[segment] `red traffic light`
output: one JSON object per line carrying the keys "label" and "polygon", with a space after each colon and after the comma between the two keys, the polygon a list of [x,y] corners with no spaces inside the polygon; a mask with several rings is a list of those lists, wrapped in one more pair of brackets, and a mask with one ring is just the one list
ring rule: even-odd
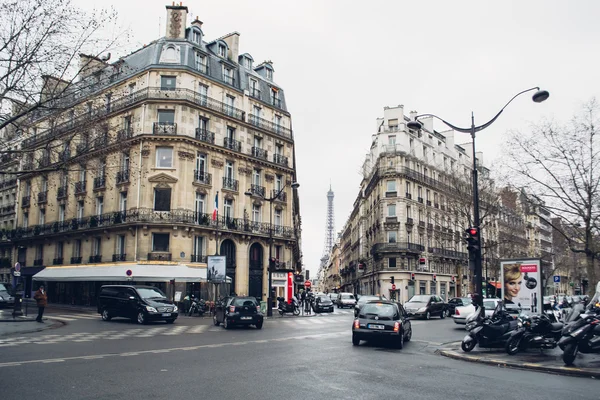
{"label": "red traffic light", "polygon": [[475,228],[470,228],[469,227],[468,232],[471,236],[476,236],[477,234],[477,229]]}

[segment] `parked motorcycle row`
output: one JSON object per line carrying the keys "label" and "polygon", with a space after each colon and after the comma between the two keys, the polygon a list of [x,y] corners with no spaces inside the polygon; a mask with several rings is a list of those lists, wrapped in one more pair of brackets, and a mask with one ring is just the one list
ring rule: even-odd
{"label": "parked motorcycle row", "polygon": [[521,312],[516,320],[509,314],[503,302],[499,302],[491,316],[486,317],[482,307],[478,307],[475,312],[466,319],[466,328],[468,332],[461,344],[463,352],[469,352],[478,345],[482,348],[503,348],[510,356],[529,349],[553,349],[558,346],[563,352],[563,360],[566,365],[572,365],[576,358],[578,353],[600,353],[600,282],[597,283],[595,295],[587,305],[579,304],[574,305],[564,322],[559,322],[557,316],[552,307],[546,307],[540,315],[531,315]]}

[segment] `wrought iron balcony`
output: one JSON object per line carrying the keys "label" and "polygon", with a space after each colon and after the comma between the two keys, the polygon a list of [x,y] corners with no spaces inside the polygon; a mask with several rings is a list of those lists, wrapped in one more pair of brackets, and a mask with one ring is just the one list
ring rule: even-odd
{"label": "wrought iron balcony", "polygon": [[434,208],[439,208],[439,203],[434,203]]}
{"label": "wrought iron balcony", "polygon": [[431,223],[427,223],[427,229],[429,230],[433,230],[433,224]]}
{"label": "wrought iron balcony", "polygon": [[224,147],[235,151],[241,151],[241,142],[237,140],[227,137],[225,137],[224,140]]}
{"label": "wrought iron balcony", "polygon": [[424,246],[416,243],[406,242],[397,242],[395,243],[379,243],[375,244],[372,248],[372,254],[380,253],[397,252],[402,252],[419,253],[424,251]]}
{"label": "wrought iron balcony", "polygon": [[93,144],[93,149],[104,149],[109,143],[109,139],[107,134],[102,134],[94,139]]}
{"label": "wrought iron balcony", "polygon": [[117,141],[123,141],[131,138],[132,136],[133,138],[133,130],[130,126],[130,128],[126,128],[122,129],[117,132]]}
{"label": "wrought iron balcony", "polygon": [[432,204],[430,200],[427,200],[426,203],[427,206],[431,206],[431,204]]}
{"label": "wrought iron balcony", "polygon": [[89,263],[100,263],[102,259],[102,256],[100,255],[93,255],[89,257]]}
{"label": "wrought iron balcony", "polygon": [[5,206],[0,207],[0,212],[3,214],[11,213],[15,211],[15,203],[10,203],[12,204],[3,205]]}
{"label": "wrought iron balcony", "polygon": [[215,137],[215,133],[209,131],[205,129],[200,128],[196,128],[196,130],[195,135],[196,139],[209,143],[214,144]]}
{"label": "wrought iron balcony", "polygon": [[42,168],[49,166],[51,162],[50,157],[51,156],[44,156],[38,160],[38,165],[41,169]]}
{"label": "wrought iron balcony", "polygon": [[93,183],[94,190],[100,189],[104,189],[106,186],[106,178],[105,176],[101,176],[99,177],[95,177]]}
{"label": "wrought iron balcony", "polygon": [[82,257],[80,256],[76,256],[78,257],[71,257],[70,263],[73,264],[81,264],[82,260]]}
{"label": "wrought iron balcony", "polygon": [[34,165],[33,161],[25,161],[22,166],[22,170],[26,171],[30,171],[34,169]]}
{"label": "wrought iron balcony", "polygon": [[233,179],[225,177],[223,179],[223,189],[226,189],[234,191],[238,191],[238,180]]}
{"label": "wrought iron balcony", "polygon": [[2,182],[0,182],[0,188],[6,188],[14,186],[16,186],[16,179],[12,179]]}
{"label": "wrought iron balcony", "polygon": [[126,254],[113,254],[112,259],[113,262],[124,261],[126,261]]}
{"label": "wrought iron balcony", "polygon": [[86,182],[85,180],[83,181],[75,182],[75,194],[82,194],[86,193]]}
{"label": "wrought iron balcony", "polygon": [[252,156],[266,160],[268,157],[268,151],[263,149],[259,147],[252,147]]}
{"label": "wrought iron balcony", "polygon": [[418,226],[421,228],[425,228],[425,221],[419,221]]}
{"label": "wrought iron balcony", "polygon": [[24,207],[29,207],[30,205],[31,200],[31,196],[29,195],[27,196],[23,196],[21,202],[21,206]]}
{"label": "wrought iron balcony", "polygon": [[264,198],[265,196],[265,187],[263,186],[258,185],[254,184],[251,184],[250,192],[254,195],[259,196]]}
{"label": "wrought iron balcony", "polygon": [[287,166],[288,166],[288,157],[285,156],[281,154],[273,154],[273,162],[280,165]]}
{"label": "wrought iron balcony", "polygon": [[35,259],[33,265],[36,266],[40,266],[44,265],[43,260],[44,259]]}
{"label": "wrought iron balcony", "polygon": [[148,253],[148,260],[151,261],[171,261],[172,256],[171,253],[165,252],[150,252],[152,253]]}
{"label": "wrought iron balcony", "polygon": [[418,201],[419,203],[423,203],[424,201],[425,200],[421,197],[418,197]]}
{"label": "wrought iron balcony", "polygon": [[207,185],[211,185],[212,178],[211,174],[203,170],[194,170],[194,182],[203,184]]}
{"label": "wrought iron balcony", "polygon": [[191,255],[191,262],[206,263],[207,261],[207,256],[205,255]]}
{"label": "wrought iron balcony", "polygon": [[250,96],[259,99],[261,99],[261,91],[258,89],[254,88],[250,88],[249,91]]}
{"label": "wrought iron balcony", "polygon": [[285,191],[281,191],[277,197],[275,198],[275,197],[279,191],[280,190],[273,189],[271,193],[271,197],[274,197],[276,201],[287,202],[287,195]]}
{"label": "wrought iron balcony", "polygon": [[158,135],[177,135],[177,124],[173,122],[154,122],[153,125],[153,134]]}
{"label": "wrought iron balcony", "polygon": [[228,76],[230,75],[223,74],[222,79],[224,82],[232,86],[234,86],[235,82],[235,78],[232,76]]}
{"label": "wrought iron balcony", "polygon": [[272,122],[251,114],[249,116],[249,123],[257,127],[279,135],[288,138],[292,138],[292,134],[291,130],[280,125],[275,124]]}
{"label": "wrought iron balcony", "polygon": [[412,194],[407,192],[408,193],[405,193],[406,198],[411,199],[412,199]]}
{"label": "wrought iron balcony", "polygon": [[116,183],[119,184],[125,183],[129,182],[129,169],[125,169],[118,171],[116,175]]}
{"label": "wrought iron balcony", "polygon": [[414,224],[413,219],[414,218],[408,217],[407,216],[406,225],[412,225]]}
{"label": "wrought iron balcony", "polygon": [[38,204],[42,204],[47,203],[48,191],[46,190],[47,191],[39,192],[37,195],[37,200]]}
{"label": "wrought iron balcony", "polygon": [[54,258],[53,261],[53,265],[62,265],[63,263],[63,257],[57,257],[59,258]]}

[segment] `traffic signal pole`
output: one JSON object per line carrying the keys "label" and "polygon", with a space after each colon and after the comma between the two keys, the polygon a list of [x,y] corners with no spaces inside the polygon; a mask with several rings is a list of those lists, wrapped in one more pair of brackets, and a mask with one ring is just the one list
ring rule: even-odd
{"label": "traffic signal pole", "polygon": [[478,188],[478,174],[476,152],[475,142],[476,132],[476,128],[474,122],[474,115],[472,111],[471,137],[472,141],[473,167],[472,175],[473,181],[473,211],[474,219],[473,223],[476,230],[477,230],[476,237],[477,245],[474,250],[474,273],[475,293],[479,295],[478,298],[481,303],[483,298],[482,291],[482,268],[481,237]]}

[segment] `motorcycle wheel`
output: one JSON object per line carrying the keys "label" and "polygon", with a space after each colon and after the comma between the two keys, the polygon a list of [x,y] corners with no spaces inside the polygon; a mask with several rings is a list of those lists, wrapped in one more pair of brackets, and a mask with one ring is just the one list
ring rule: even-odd
{"label": "motorcycle wheel", "polygon": [[511,337],[507,342],[505,348],[506,352],[510,355],[514,355],[517,354],[520,348],[521,338],[519,337]]}
{"label": "motorcycle wheel", "polygon": [[293,312],[293,315],[297,316],[300,315],[300,310],[299,308],[295,308]]}
{"label": "motorcycle wheel", "polygon": [[474,340],[471,341],[467,343],[463,342],[461,342],[461,348],[464,352],[468,352],[472,351],[475,347],[476,345],[476,341]]}
{"label": "motorcycle wheel", "polygon": [[563,359],[564,363],[568,366],[572,365],[576,358],[578,350],[578,344],[576,343],[571,343],[567,345],[566,344],[563,354]]}
{"label": "motorcycle wheel", "polygon": [[280,308],[279,312],[280,316],[283,316],[283,312]]}

